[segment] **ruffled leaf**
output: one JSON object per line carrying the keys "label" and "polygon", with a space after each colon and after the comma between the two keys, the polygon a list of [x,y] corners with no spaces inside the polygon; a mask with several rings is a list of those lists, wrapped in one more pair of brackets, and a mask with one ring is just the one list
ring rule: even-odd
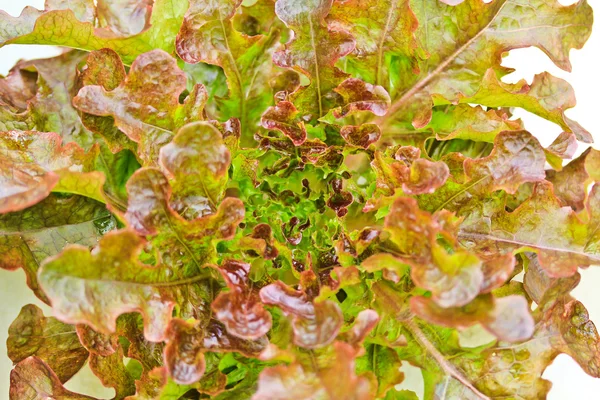
{"label": "ruffled leaf", "polygon": [[567,132],[562,132],[553,142],[552,144],[545,149],[547,161],[555,171],[561,171],[563,166],[563,159],[571,159],[577,151],[577,140],[575,134]]}
{"label": "ruffled leaf", "polygon": [[[162,341],[165,337],[165,331],[170,320],[177,296],[176,291],[178,286],[192,283],[202,277],[190,280],[174,280],[170,269],[162,266],[153,267],[141,263],[138,259],[144,241],[132,231],[123,230],[106,234],[100,241],[94,252],[90,254],[87,248],[75,245],[68,247],[55,257],[46,260],[38,274],[40,285],[49,298],[56,316],[61,320],[73,323],[84,323],[103,333],[110,333],[116,331],[116,320],[119,315],[130,312],[140,312],[144,317],[144,334],[149,341]],[[79,293],[75,301],[72,297],[74,293]]]}
{"label": "ruffled leaf", "polygon": [[[527,84],[523,79],[515,84],[507,84],[500,81],[493,70],[488,70],[484,76],[479,90],[473,96],[465,97],[460,102],[480,104],[489,107],[519,107],[550,121],[555,123],[568,132],[573,132],[579,140],[590,143],[592,139],[591,134],[584,129],[578,124],[564,115],[565,110],[574,107],[576,103],[573,89],[568,83],[547,73],[543,73],[535,76],[531,84]],[[439,105],[445,102],[435,100]]]}
{"label": "ruffled leaf", "polygon": [[509,342],[518,342],[526,340],[532,336],[534,329],[534,321],[529,312],[529,306],[525,298],[516,295],[499,298],[494,298],[489,295],[478,297],[468,305],[458,308],[445,308],[441,307],[431,300],[424,297],[411,297],[411,308],[415,314],[432,323],[457,328],[466,328],[475,324],[479,323],[501,340]]}
{"label": "ruffled leaf", "polygon": [[230,334],[245,339],[252,340],[257,339],[263,336],[270,330],[272,321],[271,316],[261,303],[258,292],[252,288],[253,282],[249,281],[250,265],[246,263],[233,260],[225,260],[219,268],[220,272],[228,286],[230,292],[222,293],[213,301],[212,307],[215,312],[215,317],[223,323]]}
{"label": "ruffled leaf", "polygon": [[377,186],[387,194],[393,194],[396,188],[401,188],[404,193],[411,195],[431,193],[444,184],[448,178],[449,174],[448,166],[443,162],[439,162],[431,161],[425,158],[420,158],[420,149],[410,146],[405,146],[398,149],[392,158],[376,151],[374,161],[370,164],[376,171],[378,179]]}
{"label": "ruffled leaf", "polygon": [[366,149],[372,144],[378,141],[381,136],[381,132],[377,124],[364,124],[359,126],[349,125],[343,126],[340,130],[340,134],[348,144]]}
{"label": "ruffled leaf", "polygon": [[[264,287],[260,291],[260,298],[264,304],[277,306],[287,315],[291,315],[292,326],[294,333],[294,343],[299,346],[310,349],[319,348],[330,344],[336,337],[343,322],[342,314],[338,305],[331,300],[317,301],[313,302],[311,294],[306,292],[307,287],[297,291],[280,281],[274,283]],[[307,271],[302,273],[306,282],[314,283],[314,273]]]}
{"label": "ruffled leaf", "polygon": [[[568,294],[581,280],[577,268],[600,263],[600,193],[597,152],[589,149],[571,163],[578,141],[590,141],[590,133],[564,115],[576,102],[571,86],[545,72],[528,82],[506,83],[502,58],[509,50],[536,45],[560,67],[569,70],[569,50],[581,47],[590,34],[593,15],[586,0],[565,7],[553,0],[436,0],[375,2],[371,0],[192,0],[47,0],[44,11],[26,8],[20,18],[0,13],[0,46],[10,43],[50,44],[78,48],[49,59],[18,62],[0,84],[0,262],[2,269],[23,268],[33,292],[52,307],[55,318],[45,318],[37,308],[26,307],[9,330],[9,354],[17,363],[12,375],[10,398],[87,398],[67,391],[61,383],[77,371],[87,356],[91,371],[121,399],[195,398],[234,399],[416,399],[416,393],[394,389],[404,378],[399,368],[405,361],[422,370],[425,398],[540,400],[549,392],[542,373],[560,352],[571,356],[591,376],[600,376],[599,336],[584,307]],[[563,132],[545,149],[512,115],[517,107],[557,124]]]}
{"label": "ruffled leaf", "polygon": [[460,215],[464,212],[461,208],[469,210],[474,203],[471,199],[483,197],[490,191],[501,189],[513,194],[525,182],[539,182],[545,179],[545,155],[544,150],[539,143],[530,133],[523,131],[516,132],[504,132],[495,137],[494,148],[489,156],[476,159],[462,159],[464,170],[455,174],[438,190],[434,194],[423,196],[419,199],[419,203],[423,208],[435,211],[443,209],[456,210]]}
{"label": "ruffled leaf", "polygon": [[[497,346],[487,349],[483,354],[483,362],[476,366],[468,359],[460,360],[460,365],[481,391],[491,396],[519,396],[525,399],[535,399],[546,395],[550,389],[551,383],[541,377],[544,371],[560,353],[570,355],[590,376],[598,376],[599,370],[600,355],[597,343],[598,333],[583,305],[563,293],[546,298],[534,313],[536,325],[533,337],[528,341],[513,345],[502,342]],[[450,382],[449,391],[458,396],[467,395],[462,387],[457,387],[456,382]]]}
{"label": "ruffled leaf", "polygon": [[212,242],[219,239],[231,239],[235,233],[238,224],[243,220],[245,211],[243,203],[239,199],[227,198],[220,203],[215,213],[196,218],[190,221],[186,220],[171,207],[171,188],[164,174],[156,169],[144,168],[137,171],[127,183],[127,187],[130,199],[125,217],[131,227],[139,233],[150,237],[157,259],[173,272],[182,277],[188,277],[198,274],[205,264],[212,262],[215,251]]}
{"label": "ruffled leaf", "polygon": [[186,89],[186,75],[178,67],[175,59],[162,50],[153,50],[139,56],[132,65],[126,78],[114,89],[108,91],[103,82],[98,85],[84,86],[73,100],[74,106],[85,113],[101,116],[112,116],[117,127],[133,141],[138,143],[140,158],[150,164],[156,164],[159,148],[172,139],[174,131],[189,122],[203,120],[203,110],[207,97],[206,91],[202,85],[196,85],[182,105],[179,101],[180,94]]}
{"label": "ruffled leaf", "polygon": [[34,356],[47,364],[54,372],[60,381],[64,383],[82,368],[88,357],[88,352],[80,343],[74,326],[65,324],[52,317],[45,317],[41,309],[31,303],[22,308],[18,316],[12,323],[8,329],[7,349],[8,355],[12,362],[16,364],[29,357]]}
{"label": "ruffled leaf", "polygon": [[[148,25],[149,4],[145,1],[130,2],[132,9],[113,8],[120,4],[103,0],[98,2],[95,10],[97,15],[96,26],[90,18],[94,13],[88,9],[83,14],[71,9],[73,2],[62,2],[62,7],[47,6],[43,12],[30,7],[25,8],[20,17],[15,18],[3,12],[0,16],[0,26],[5,27],[0,38],[0,44],[43,44],[64,46],[91,51],[106,48],[114,50],[119,54],[126,64],[130,64],[138,55],[158,48],[170,53],[174,52],[174,39],[181,25],[187,5],[185,1],[158,0],[154,3]],[[125,20],[129,22],[126,28],[122,25]],[[135,33],[141,26],[143,31]],[[91,6],[91,2],[85,2]]]}
{"label": "ruffled leaf", "polygon": [[562,171],[556,171],[550,170],[546,172],[546,179],[552,183],[556,195],[563,205],[569,206],[576,211],[580,211],[584,208],[589,186],[592,183],[600,181],[600,152],[590,147],[577,158],[565,166]]}
{"label": "ruffled leaf", "polygon": [[227,181],[227,172],[230,162],[230,153],[224,142],[220,131],[209,123],[200,122],[187,125],[179,130],[171,142],[162,148],[160,152],[160,164],[174,177],[173,190],[175,195],[170,203],[172,207],[183,215],[196,217],[205,215],[215,212],[222,199]]}
{"label": "ruffled leaf", "polygon": [[71,103],[74,94],[79,86],[78,73],[78,67],[85,59],[86,53],[79,51],[70,51],[53,58],[25,61],[18,64],[12,69],[23,69],[37,72],[37,90],[34,97],[28,99],[28,106],[26,112],[20,115],[27,115],[28,125],[27,130],[36,130],[42,132],[57,132],[65,144],[73,142],[87,150],[97,141],[94,135],[85,128],[79,115]]}
{"label": "ruffled leaf", "polygon": [[493,151],[489,156],[477,160],[467,159],[464,163],[465,173],[472,183],[486,181],[486,188],[491,191],[502,189],[509,193],[514,193],[520,185],[526,182],[537,182],[542,180],[546,177],[542,172],[545,161],[543,150],[536,139],[526,132],[504,133],[497,138]]}
{"label": "ruffled leaf", "polygon": [[[106,48],[100,50],[91,52],[87,59],[80,78],[83,86],[90,86],[95,85],[100,86],[108,91],[114,90],[123,82],[127,75],[123,64],[119,56],[115,51]],[[85,127],[91,131],[103,137],[112,152],[117,152],[123,149],[129,149],[135,152],[136,148],[135,142],[130,139],[114,125],[114,118],[109,116],[99,116],[83,112],[81,118],[82,122]]]}
{"label": "ruffled leaf", "polygon": [[390,98],[388,93],[382,86],[372,85],[355,78],[348,78],[335,88],[335,92],[341,96],[344,104],[342,108],[332,110],[333,117],[341,118],[364,111],[367,111],[375,115],[380,116],[385,115],[390,103]]}
{"label": "ruffled leaf", "polygon": [[332,104],[332,92],[347,76],[334,66],[337,60],[354,50],[355,42],[349,33],[342,29],[327,26],[325,19],[331,8],[332,0],[315,0],[305,3],[294,0],[277,0],[275,8],[277,15],[294,33],[293,39],[285,45],[284,49],[277,51],[273,56],[273,61],[276,65],[287,68],[293,68],[298,72],[307,76],[311,81],[310,85],[301,87],[291,95],[291,100],[299,111],[301,116],[307,120],[315,120],[325,115]]}
{"label": "ruffled leaf", "polygon": [[254,340],[242,339],[229,334],[219,322],[212,320],[205,325],[198,323],[189,323],[182,320],[175,319],[170,322],[165,353],[165,363],[169,374],[175,382],[182,384],[191,384],[201,380],[206,370],[205,352],[238,352],[249,357],[256,357],[266,348],[268,341],[264,336]]}
{"label": "ruffled leaf", "polygon": [[[62,145],[62,140],[57,134],[28,131],[24,132],[13,131],[0,133],[0,142],[1,168],[0,213],[22,210],[37,203],[47,197],[50,193],[61,180],[66,181],[70,178],[74,178],[90,168],[91,157],[74,143]],[[94,180],[98,180],[103,184],[103,176],[94,175]],[[70,191],[76,193],[77,187],[72,187]]]}
{"label": "ruffled leaf", "polygon": [[269,84],[272,66],[268,62],[279,37],[279,29],[274,29],[266,35],[255,35],[251,36],[238,32],[234,27],[232,20],[242,1],[223,0],[208,4],[200,0],[192,0],[177,38],[177,52],[184,61],[190,63],[204,62],[222,67],[229,87],[229,96],[225,99],[220,99],[217,107],[220,119],[238,118],[241,123],[243,145],[251,144],[261,114],[272,101]]}
{"label": "ruffled leaf", "polygon": [[589,223],[582,222],[570,208],[563,207],[554,194],[551,185],[545,181],[536,185],[531,196],[512,212],[507,211],[503,208],[490,211],[493,218],[483,220],[479,213],[470,214],[461,225],[459,238],[466,247],[485,256],[490,256],[522,251],[536,251],[542,268],[552,277],[566,277],[574,274],[578,267],[586,267],[599,262],[597,225],[599,216],[597,200],[600,190],[596,184],[593,188],[588,201],[588,209],[591,219]]}
{"label": "ruffled leaf", "polygon": [[292,364],[288,366],[279,366],[267,368],[261,373],[257,390],[252,399],[257,400],[289,400],[301,398],[330,399],[350,398],[361,400],[373,398],[373,389],[372,384],[365,376],[357,376],[354,369],[356,353],[350,345],[340,342],[334,342],[333,347],[334,353],[324,366],[320,367],[317,371],[312,371],[299,364]]}
{"label": "ruffled leaf", "polygon": [[[432,296],[435,302],[442,307],[459,307],[467,304],[476,297],[481,290],[484,282],[484,276],[482,270],[482,260],[475,255],[455,246],[449,251],[438,243],[438,235],[445,236],[450,242],[451,247],[454,239],[445,231],[443,215],[438,214],[433,216],[426,212],[419,210],[415,200],[407,198],[400,198],[394,202],[390,211],[385,220],[385,230],[391,234],[390,240],[399,253],[393,253],[399,262],[411,265],[411,277],[417,285],[432,292]],[[380,268],[386,268],[384,263]]]}
{"label": "ruffled leaf", "polygon": [[116,351],[112,354],[107,356],[98,355],[93,353],[90,354],[89,365],[91,370],[100,380],[103,386],[114,388],[116,394],[115,398],[120,399],[135,393],[135,386],[134,379],[124,364],[123,353],[122,347],[118,346]]}
{"label": "ruffled leaf", "polygon": [[96,400],[91,397],[74,393],[64,388],[55,373],[40,359],[36,357],[30,357],[17,364],[11,372],[9,395],[10,400],[18,400],[28,398],[32,399],[45,398],[58,398],[68,400]]}
{"label": "ruffled leaf", "polygon": [[117,222],[101,203],[81,196],[64,197],[55,195],[51,195],[34,206],[18,212],[8,213],[0,216],[0,252],[4,255],[0,260],[0,268],[11,270],[23,268],[27,277],[27,284],[41,300],[48,302],[46,296],[39,287],[37,276],[39,266],[45,258],[56,255],[68,244],[77,244],[90,247],[95,246],[102,235],[111,230],[116,228]]}
{"label": "ruffled leaf", "polygon": [[295,145],[301,145],[307,139],[307,133],[303,121],[298,119],[298,111],[292,103],[287,101],[281,101],[275,106],[269,107],[261,117],[261,124],[264,128],[278,130],[291,139]]}
{"label": "ruffled leaf", "polygon": [[[501,54],[512,49],[535,46],[541,49],[560,68],[570,71],[569,52],[573,48],[581,48],[591,33],[592,14],[589,6],[585,0],[569,6],[562,6],[556,1],[534,0],[526,8],[516,0],[486,3],[478,0],[469,0],[454,6],[448,6],[437,0],[433,0],[413,9],[420,23],[416,35],[421,48],[430,56],[419,63],[420,73],[417,79],[408,80],[404,85],[403,94],[393,102],[388,113],[390,117],[396,116],[413,123],[414,127],[423,127],[431,118],[432,93],[453,102],[463,97],[473,96],[480,88],[486,74],[500,77],[511,71],[501,66]],[[555,87],[550,89],[552,93],[563,93]],[[427,18],[433,15],[444,15],[444,18]],[[584,130],[578,126],[573,128],[580,132]],[[477,16],[476,21],[471,18]]]}
{"label": "ruffled leaf", "polygon": [[378,313],[375,310],[367,309],[358,313],[352,327],[347,331],[340,334],[340,337],[344,339],[344,341],[356,347],[361,346],[364,341],[371,332],[377,325],[380,320]]}

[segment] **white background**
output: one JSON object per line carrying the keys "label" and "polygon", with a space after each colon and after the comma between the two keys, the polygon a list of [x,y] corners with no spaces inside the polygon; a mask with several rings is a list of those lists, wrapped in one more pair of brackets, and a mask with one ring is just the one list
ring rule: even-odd
{"label": "white background", "polygon": [[[508,82],[515,82],[523,77],[530,83],[535,74],[545,71],[571,82],[577,96],[578,104],[575,108],[567,111],[567,115],[578,122],[592,133],[596,142],[600,144],[600,109],[598,102],[600,87],[600,27],[597,26],[584,49],[571,51],[571,61],[574,69],[570,74],[558,69],[538,48],[513,50],[503,63],[518,70],[504,79]],[[591,378],[568,356],[560,355],[546,371],[544,377],[552,381],[553,385],[548,400],[596,400],[600,398],[600,379]],[[23,271],[11,272],[0,270],[0,342],[5,342],[9,325],[15,319],[23,305],[33,303],[43,308],[46,315],[50,315],[49,309],[33,296],[25,283],[25,277]],[[586,306],[593,321],[600,323],[600,268],[592,267],[587,270],[583,270],[581,283],[572,294]],[[0,49],[0,74],[6,74],[12,65],[19,59],[43,58],[59,54],[59,49],[43,46],[11,45]],[[67,388],[77,392],[103,398],[110,398],[115,394],[112,389],[103,388],[87,367],[66,384]],[[523,119],[527,128],[531,132],[545,145],[550,144],[561,131],[559,127],[524,111],[517,110],[514,115]],[[5,349],[0,346],[0,398],[7,396],[9,383],[9,374],[12,367],[11,361],[7,358]],[[29,5],[42,9],[44,0],[0,0],[0,8],[17,17],[24,6]],[[422,393],[422,384],[417,370],[409,367],[404,367],[408,379],[406,385],[402,385]],[[596,12],[596,19],[600,21],[600,0],[588,0]],[[560,4],[567,5],[575,2],[575,0],[559,0]],[[586,148],[581,145],[579,153]]]}

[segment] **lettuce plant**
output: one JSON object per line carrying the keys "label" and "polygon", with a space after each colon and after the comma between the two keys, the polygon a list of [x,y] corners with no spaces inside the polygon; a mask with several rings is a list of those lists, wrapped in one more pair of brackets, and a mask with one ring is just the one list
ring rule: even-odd
{"label": "lettuce plant", "polygon": [[[560,68],[570,71],[569,50],[581,48],[591,33],[592,11],[586,0],[565,7],[556,0],[183,0],[47,0],[44,11],[26,7],[18,18],[0,12],[0,43],[63,45],[66,51],[54,58],[18,62],[0,83],[0,268],[24,270],[33,293],[53,309],[48,317],[36,305],[25,305],[9,329],[8,353],[15,366],[11,373],[10,399],[89,399],[62,386],[86,363],[117,399],[417,399],[416,393],[403,388],[402,364],[421,368],[425,399],[544,399],[552,386],[541,375],[558,354],[568,354],[591,376],[600,377],[599,335],[584,306],[569,294],[579,281],[578,269],[600,263],[600,183],[600,153],[590,148],[573,160],[578,142],[591,143],[591,134],[563,113],[576,104],[570,84],[544,72],[530,82],[505,83],[501,78],[513,71],[500,63],[510,49],[536,46]],[[563,131],[546,149],[510,112],[516,106],[559,125]]]}

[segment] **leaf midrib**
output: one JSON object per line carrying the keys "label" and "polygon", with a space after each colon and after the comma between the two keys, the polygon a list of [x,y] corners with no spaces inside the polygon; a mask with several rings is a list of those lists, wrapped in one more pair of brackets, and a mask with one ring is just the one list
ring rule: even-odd
{"label": "leaf midrib", "polygon": [[[159,203],[161,204],[160,208],[164,216],[168,226],[171,231],[176,239],[186,251],[198,269],[200,271],[202,267],[199,262],[196,258],[194,254],[184,241],[177,230],[175,228],[171,220],[170,216],[171,216],[166,207],[168,207],[168,202],[167,204],[166,198],[164,203]],[[153,181],[152,183],[153,187],[154,185]]]}
{"label": "leaf midrib", "polygon": [[148,287],[167,287],[187,285],[205,280],[211,276],[208,274],[203,274],[178,280],[161,282],[139,282],[122,280],[101,278],[88,278],[80,276],[61,273],[60,271],[52,271],[60,277],[59,279],[73,279],[82,280],[86,282],[96,282],[110,284],[114,285],[117,284]]}
{"label": "leaf midrib", "polygon": [[245,129],[247,121],[246,114],[246,95],[244,90],[243,81],[237,64],[230,47],[226,29],[222,18],[220,9],[218,9],[218,17],[227,51],[227,55],[230,60],[232,67],[237,83],[239,87],[240,97],[240,124],[243,130]]}
{"label": "leaf midrib", "polygon": [[317,49],[315,39],[315,35],[313,23],[312,19],[309,15],[308,19],[310,34],[311,41],[311,45],[313,52],[313,57],[315,68],[315,81],[317,92],[317,97],[319,109],[319,119],[323,115],[322,96],[320,77],[320,71],[318,57]]}
{"label": "leaf midrib", "polygon": [[436,67],[435,70],[419,81],[418,81],[399,98],[399,99],[392,103],[386,115],[379,118],[375,121],[379,124],[383,124],[387,117],[393,117],[396,112],[409,100],[416,94],[425,87],[436,77],[441,73],[461,54],[483,35],[494,22],[502,10],[509,0],[502,0],[504,1],[498,8],[495,13],[491,18],[489,22],[470,39],[461,46],[453,53]]}
{"label": "leaf midrib", "polygon": [[378,45],[377,63],[376,70],[376,85],[381,85],[381,72],[383,64],[383,49],[386,38],[390,31],[390,24],[394,13],[398,5],[398,0],[394,0],[392,4],[389,7],[385,26]]}
{"label": "leaf midrib", "polygon": [[28,235],[26,234],[41,232],[49,230],[57,229],[65,227],[74,226],[91,223],[112,216],[108,211],[105,215],[99,216],[92,219],[87,220],[80,222],[63,224],[50,227],[45,227],[27,230],[22,230],[10,232],[11,231],[0,231],[0,236],[11,236],[15,235],[19,236]]}
{"label": "leaf midrib", "polygon": [[537,244],[526,242],[519,240],[513,240],[492,235],[493,234],[485,234],[470,232],[472,233],[459,233],[459,237],[464,238],[468,238],[487,239],[492,241],[517,245],[521,247],[529,247],[542,250],[553,251],[563,253],[567,253],[586,257],[592,260],[598,261],[600,264],[600,257],[592,255],[586,253],[582,250],[569,249],[562,247],[555,247],[547,245]]}

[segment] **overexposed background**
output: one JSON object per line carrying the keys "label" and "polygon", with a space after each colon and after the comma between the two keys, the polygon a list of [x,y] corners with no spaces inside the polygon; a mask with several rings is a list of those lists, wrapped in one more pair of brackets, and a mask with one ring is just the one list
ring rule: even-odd
{"label": "overexposed background", "polygon": [[[578,122],[591,132],[597,142],[594,147],[600,149],[600,113],[596,92],[600,91],[600,21],[598,21],[590,39],[582,50],[571,51],[572,74],[559,69],[537,48],[513,50],[502,64],[515,68],[516,72],[505,78],[505,82],[515,82],[523,78],[530,82],[535,74],[545,71],[571,82],[577,96],[578,104],[575,108],[567,111],[567,116]],[[545,372],[544,377],[554,383],[548,400],[596,400],[600,398],[600,380],[589,377],[570,357],[563,354],[559,356]],[[51,311],[33,295],[26,285],[24,273],[20,270],[15,272],[0,271],[0,343],[6,343],[8,327],[17,316],[22,306],[32,302],[42,308],[47,316]],[[582,279],[580,285],[571,293],[586,306],[592,320],[600,324],[600,268],[592,267],[581,271]],[[20,59],[44,58],[60,54],[59,49],[46,46],[26,45],[10,45],[0,49],[0,74],[5,75],[13,64]],[[65,385],[68,389],[84,394],[106,399],[114,396],[114,390],[103,388],[87,366]],[[521,110],[516,110],[515,117],[522,118],[528,130],[532,133],[547,147],[561,132],[561,127]],[[6,355],[4,345],[0,344],[0,398],[7,398],[9,383],[9,375],[13,365]],[[18,17],[23,7],[30,5],[39,9],[43,8],[44,0],[0,0],[0,9]],[[417,368],[404,367],[407,377],[407,387],[422,395],[422,385]],[[595,9],[596,13],[600,13],[600,0],[588,0]],[[565,6],[576,2],[576,0],[557,0]],[[579,153],[586,148],[581,144]]]}

